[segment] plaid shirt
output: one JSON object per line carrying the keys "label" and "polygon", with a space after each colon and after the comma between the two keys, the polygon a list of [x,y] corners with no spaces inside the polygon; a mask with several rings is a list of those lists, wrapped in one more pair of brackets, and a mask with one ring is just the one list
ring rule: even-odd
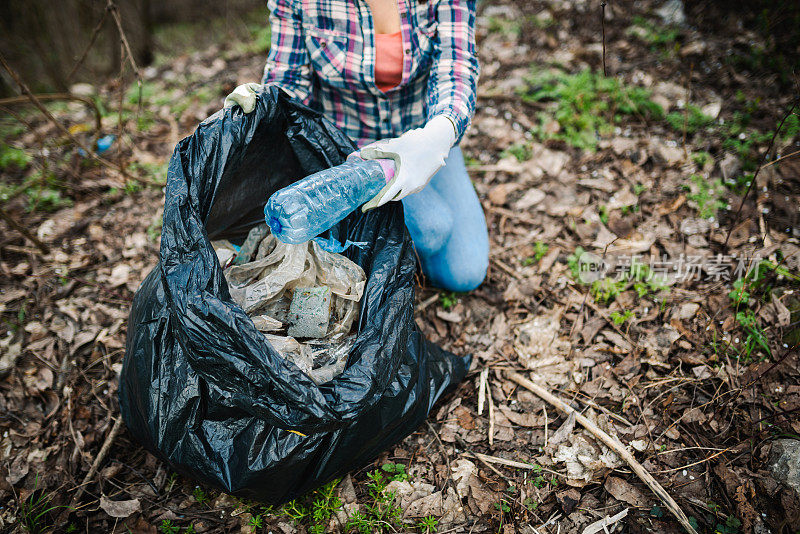
{"label": "plaid shirt", "polygon": [[375,81],[375,46],[372,16],[365,0],[268,0],[272,41],[262,81],[266,84],[276,84],[311,107],[320,110],[360,146],[376,140],[398,136],[410,129],[421,127],[434,116],[442,114],[451,119],[456,127],[457,142],[461,140],[474,112],[479,68],[475,47],[475,0],[398,0],[403,44],[403,71],[400,85],[386,92],[379,90]]}

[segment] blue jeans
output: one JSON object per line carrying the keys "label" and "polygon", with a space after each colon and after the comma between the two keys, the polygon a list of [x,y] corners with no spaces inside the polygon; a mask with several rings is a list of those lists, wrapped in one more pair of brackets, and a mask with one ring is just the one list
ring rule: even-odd
{"label": "blue jeans", "polygon": [[462,292],[476,289],[485,279],[488,263],[488,234],[483,211],[466,169],[460,147],[452,148],[445,162],[445,166],[438,171],[423,190],[402,199],[406,224],[421,262],[423,272],[432,285],[446,290]]}

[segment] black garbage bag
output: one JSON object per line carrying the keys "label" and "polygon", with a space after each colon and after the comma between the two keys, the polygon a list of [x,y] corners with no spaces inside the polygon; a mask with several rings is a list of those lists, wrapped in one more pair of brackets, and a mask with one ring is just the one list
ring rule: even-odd
{"label": "black garbage bag", "polygon": [[132,435],[178,472],[231,494],[272,504],[284,503],[369,462],[386,448],[413,432],[425,419],[434,402],[464,378],[471,359],[444,351],[422,338],[413,318],[415,257],[404,223],[401,203],[396,202],[364,214],[357,210],[330,231],[340,241],[369,242],[371,247],[350,247],[344,254],[364,269],[367,275],[356,340],[343,373],[331,382],[318,386],[296,366],[276,352],[232,298],[210,239],[244,237],[252,226],[263,221],[263,206],[271,193],[304,176],[340,163],[356,146],[319,113],[292,100],[278,88],[267,88],[259,96],[255,111],[246,115],[237,107],[221,111],[202,122],[194,134],[178,143],[169,165],[159,263],[136,292],[129,320],[126,353],[120,381],[121,413]]}

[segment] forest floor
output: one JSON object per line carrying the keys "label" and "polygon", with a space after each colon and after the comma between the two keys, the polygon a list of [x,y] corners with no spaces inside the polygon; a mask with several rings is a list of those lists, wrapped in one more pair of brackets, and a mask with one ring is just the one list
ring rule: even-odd
{"label": "forest floor", "polygon": [[[800,334],[800,157],[800,120],[788,68],[763,35],[733,26],[700,32],[671,3],[621,2],[606,6],[603,30],[598,3],[534,0],[480,7],[478,37],[482,71],[477,112],[462,146],[487,218],[491,242],[490,272],[481,289],[466,295],[418,287],[417,321],[427,338],[458,354],[474,354],[473,369],[458,389],[433,409],[428,423],[366,467],[287,506],[268,508],[197,486],[148,454],[126,430],[108,440],[119,414],[117,391],[132,293],[157,262],[166,164],[175,144],[221,106],[222,97],[238,83],[259,80],[269,36],[258,26],[246,26],[245,39],[199,45],[187,37],[188,51],[144,69],[141,95],[135,83],[75,87],[101,103],[102,133],[118,135],[104,155],[140,179],[128,179],[80,155],[66,137],[32,108],[1,115],[0,196],[3,211],[49,247],[46,253],[3,222],[0,245],[0,532],[424,532],[581,533],[598,520],[628,510],[608,531],[680,532],[678,522],[632,470],[586,431],[507,377],[509,371],[522,372],[620,439],[675,500],[700,532],[797,532],[800,516],[800,363],[796,349]],[[82,103],[56,103],[47,106],[76,137],[92,143],[94,117]],[[744,203],[745,193],[768,147],[771,151]],[[106,441],[111,444],[95,472],[83,483]],[[599,274],[584,269],[598,261],[608,270]],[[479,407],[479,390],[485,383],[486,401]]]}

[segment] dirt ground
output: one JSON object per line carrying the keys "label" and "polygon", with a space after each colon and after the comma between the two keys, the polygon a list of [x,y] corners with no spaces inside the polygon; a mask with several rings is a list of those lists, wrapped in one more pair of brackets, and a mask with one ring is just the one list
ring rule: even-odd
{"label": "dirt ground", "polygon": [[[698,532],[797,533],[800,519],[800,370],[798,351],[800,308],[800,124],[797,82],[768,35],[732,19],[709,30],[694,25],[698,13],[675,2],[617,2],[606,5],[602,27],[600,2],[537,0],[479,6],[478,41],[482,70],[477,111],[462,146],[490,228],[491,260],[486,283],[470,295],[439,292],[420,281],[416,320],[427,337],[452,352],[474,355],[473,367],[463,384],[434,408],[427,423],[376,460],[340,482],[283,507],[266,507],[196,486],[144,451],[119,421],[117,386],[125,349],[126,321],[134,291],[157,261],[166,163],[176,142],[221,105],[221,98],[238,83],[259,79],[264,52],[245,42],[214,45],[143,68],[142,102],[133,75],[96,87],[77,87],[103,102],[102,133],[117,136],[103,158],[128,167],[134,180],[79,155],[66,136],[34,110],[3,112],[0,193],[3,213],[48,248],[44,252],[7,221],[0,224],[0,532],[443,532],[559,533],[604,532],[593,523],[615,516],[608,532],[679,532],[682,528],[664,504],[620,458],[578,424],[508,377],[515,370],[548,389],[623,443],[676,501]],[[91,108],[73,101],[49,107],[74,136],[91,144],[94,120]]]}

